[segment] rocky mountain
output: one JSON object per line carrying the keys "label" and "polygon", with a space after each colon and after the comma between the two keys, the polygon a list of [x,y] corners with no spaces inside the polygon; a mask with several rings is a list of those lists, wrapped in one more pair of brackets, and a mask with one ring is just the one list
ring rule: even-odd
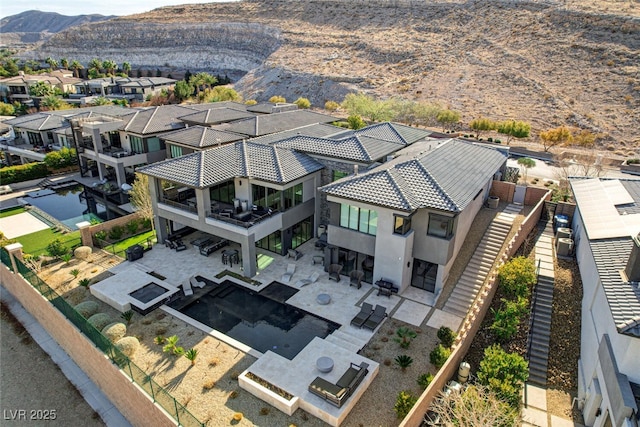
{"label": "rocky mountain", "polygon": [[149,12],[88,24],[56,34],[37,49],[20,54],[28,59],[68,57],[86,62],[95,57],[130,62],[133,66],[215,71],[232,68],[246,74],[235,86],[247,98],[263,100],[277,94],[292,100],[304,95],[320,108],[326,100],[340,100],[349,91],[361,91],[381,97],[396,97],[434,103],[461,111],[463,123],[482,116],[497,120],[511,118],[531,122],[535,132],[561,125],[579,126],[602,134],[610,150],[626,153],[638,149],[640,118],[640,7],[637,2],[591,0],[366,0],[247,0],[239,2],[198,4],[159,8]]}
{"label": "rocky mountain", "polygon": [[2,40],[2,45],[7,46],[14,46],[23,43],[35,43],[45,39],[50,35],[67,29],[79,25],[107,20],[116,17],[93,14],[87,15],[67,16],[52,12],[43,12],[34,10],[30,10],[19,14],[6,17],[0,20],[0,33],[3,33]]}

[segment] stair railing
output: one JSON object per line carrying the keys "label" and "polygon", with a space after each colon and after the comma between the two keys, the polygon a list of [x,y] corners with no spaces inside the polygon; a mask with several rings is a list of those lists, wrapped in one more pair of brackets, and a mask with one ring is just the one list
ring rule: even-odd
{"label": "stair railing", "polygon": [[529,331],[528,335],[527,344],[527,350],[526,354],[529,361],[532,343],[532,333],[535,321],[535,313],[534,311],[537,299],[537,290],[539,279],[541,259],[538,259],[536,270],[536,281],[533,286],[530,307]]}

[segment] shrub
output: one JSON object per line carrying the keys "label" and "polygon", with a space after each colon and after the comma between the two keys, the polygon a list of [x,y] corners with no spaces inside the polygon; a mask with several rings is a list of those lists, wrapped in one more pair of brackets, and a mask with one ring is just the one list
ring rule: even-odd
{"label": "shrub", "polygon": [[143,218],[141,222],[142,228],[146,230],[149,229],[151,229],[152,223],[152,222],[151,218]]}
{"label": "shrub", "polygon": [[420,375],[417,380],[417,382],[419,385],[423,390],[427,388],[432,381],[434,377],[431,373],[427,373]]}
{"label": "shrub", "polygon": [[101,331],[106,326],[112,322],[112,320],[108,314],[104,313],[97,313],[88,318],[88,322],[92,325],[98,330]]}
{"label": "shrub", "polygon": [[394,411],[396,412],[398,419],[404,419],[410,411],[417,401],[417,398],[407,391],[402,391],[398,394],[396,402],[394,406]]}
{"label": "shrub", "polygon": [[445,348],[442,344],[438,344],[430,353],[430,362],[438,369],[442,367],[450,355],[451,352],[449,348]]}
{"label": "shrub", "polygon": [[239,412],[235,412],[237,413],[234,413],[233,418],[234,421],[238,421],[238,422],[242,420],[243,416],[243,414]]}
{"label": "shrub", "polygon": [[125,320],[128,326],[130,324],[132,319],[134,315],[134,312],[131,310],[127,310],[121,314],[121,318]]}
{"label": "shrub", "polygon": [[62,243],[60,239],[56,239],[47,245],[46,251],[49,255],[53,257],[58,258],[69,252],[69,249]]}
{"label": "shrub", "polygon": [[120,240],[124,233],[124,231],[123,227],[119,226],[114,226],[110,231],[109,229],[108,235],[109,239],[113,240],[115,241]]}
{"label": "shrub", "polygon": [[339,104],[337,102],[333,101],[327,101],[325,104],[324,108],[329,111],[335,111],[339,108]]}
{"label": "shrub", "polygon": [[138,339],[134,337],[124,337],[119,340],[115,343],[116,347],[124,354],[128,357],[132,357],[140,346]]}
{"label": "shrub", "polygon": [[494,312],[494,321],[490,328],[498,341],[503,343],[510,340],[517,332],[522,317],[527,310],[527,300],[521,296],[516,301],[502,299],[502,306],[498,310]]}
{"label": "shrub", "polygon": [[78,283],[79,285],[85,288],[88,288],[91,282],[89,278],[82,278],[84,279],[80,279]]}
{"label": "shrub", "polygon": [[456,337],[456,333],[446,326],[443,326],[438,329],[437,336],[441,343],[444,347],[449,348],[453,345]]}
{"label": "shrub", "polygon": [[487,386],[491,392],[495,393],[498,397],[507,402],[516,409],[520,403],[520,395],[522,388],[528,377],[528,365],[523,357],[515,353],[507,353],[499,345],[494,345],[485,349],[483,360],[481,361],[477,374],[478,379],[480,383]]}
{"label": "shrub", "polygon": [[215,380],[209,380],[202,384],[203,391],[204,390],[210,390],[214,388],[216,384]]}
{"label": "shrub", "polygon": [[257,103],[257,101],[252,99],[250,100],[245,101],[245,105],[251,106],[252,105],[256,105]]}
{"label": "shrub", "polygon": [[132,220],[126,223],[125,227],[126,227],[128,233],[132,235],[135,234],[139,227],[139,221],[135,219]]}
{"label": "shrub", "polygon": [[107,237],[107,232],[103,230],[96,232],[94,235],[95,238],[99,240],[105,240]]}
{"label": "shrub", "polygon": [[628,164],[626,165],[640,164],[640,158],[630,158],[632,159],[628,159],[626,163]]}
{"label": "shrub", "polygon": [[269,98],[269,102],[274,103],[285,103],[287,102],[285,97],[279,96],[271,96],[273,97]]}
{"label": "shrub", "polygon": [[492,137],[488,137],[487,140],[489,142],[493,142],[493,138]]}
{"label": "shrub", "polygon": [[111,342],[116,342],[123,338],[126,334],[126,330],[127,330],[126,326],[122,323],[118,322],[114,322],[109,324],[102,329],[102,334],[106,336]]}
{"label": "shrub", "polygon": [[500,282],[500,286],[507,297],[526,297],[529,293],[529,287],[536,282],[536,275],[534,262],[527,258],[521,256],[512,259],[500,267],[498,271],[498,275]]}
{"label": "shrub", "polygon": [[85,318],[89,318],[98,312],[100,306],[94,301],[85,301],[76,305],[74,308],[77,312]]}
{"label": "shrub", "polygon": [[26,181],[34,179],[43,178],[49,175],[49,172],[46,164],[42,162],[37,162],[33,163],[30,163],[23,165],[12,166],[0,168],[0,181],[4,185]]}
{"label": "shrub", "polygon": [[311,102],[306,98],[300,97],[293,103],[297,105],[299,109],[307,109],[311,107]]}
{"label": "shrub", "polygon": [[395,362],[403,371],[407,368],[413,363],[413,359],[410,356],[406,355],[400,355],[395,358]]}
{"label": "shrub", "polygon": [[62,255],[61,258],[66,264],[70,264],[69,263],[73,256],[71,253],[66,253]]}
{"label": "shrub", "polygon": [[166,342],[166,338],[164,336],[160,335],[159,335],[154,338],[154,343],[158,345],[162,345]]}
{"label": "shrub", "polygon": [[72,269],[70,272],[70,273],[75,279],[80,274],[80,270],[78,269]]}
{"label": "shrub", "polygon": [[347,119],[348,125],[349,123],[349,128],[356,130],[366,127],[366,123],[362,118],[361,116],[357,115],[350,115]]}
{"label": "shrub", "polygon": [[409,328],[405,327],[401,327],[396,330],[397,337],[393,339],[400,344],[400,347],[405,349],[408,348],[412,340],[417,336],[416,332]]}

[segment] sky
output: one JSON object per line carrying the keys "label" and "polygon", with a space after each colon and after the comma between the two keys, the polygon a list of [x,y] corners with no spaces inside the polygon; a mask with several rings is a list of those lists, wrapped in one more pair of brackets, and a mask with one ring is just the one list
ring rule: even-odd
{"label": "sky", "polygon": [[28,10],[38,10],[44,12],[56,12],[60,14],[70,16],[88,14],[115,15],[128,15],[148,11],[162,6],[213,2],[226,0],[42,0],[35,2],[32,0],[0,0],[0,19],[8,16],[15,15]]}

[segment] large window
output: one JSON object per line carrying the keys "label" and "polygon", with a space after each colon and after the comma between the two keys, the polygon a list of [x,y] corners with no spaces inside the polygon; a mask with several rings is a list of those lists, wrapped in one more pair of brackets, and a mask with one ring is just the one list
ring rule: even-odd
{"label": "large window", "polygon": [[129,138],[132,152],[139,154],[141,153],[145,153],[144,144],[142,138],[141,138],[137,136],[130,135]]}
{"label": "large window", "polygon": [[277,211],[281,210],[281,199],[282,191],[274,189],[257,185],[252,185],[252,203],[258,206],[267,207]]}
{"label": "large window", "polygon": [[285,210],[295,206],[301,204],[303,200],[303,185],[304,184],[300,183],[283,191],[284,205]]}
{"label": "large window", "polygon": [[313,215],[307,218],[296,224],[292,228],[292,242],[291,244],[294,249],[301,245],[313,237]]}
{"label": "large window", "polygon": [[263,249],[280,254],[282,254],[282,246],[281,231],[279,230],[261,239],[256,242],[256,246]]}
{"label": "large window", "polygon": [[377,212],[372,210],[360,208],[355,206],[341,204],[340,226],[343,227],[369,234],[376,235],[377,229]]}
{"label": "large window", "polygon": [[395,215],[394,218],[394,233],[397,234],[404,235],[411,231],[411,216],[407,217]]}
{"label": "large window", "polygon": [[225,203],[233,203],[233,199],[235,199],[235,185],[233,180],[232,180],[219,184],[210,187],[210,200]]}
{"label": "large window", "polygon": [[428,229],[427,234],[433,236],[444,238],[449,238],[453,236],[453,230],[454,218],[448,217],[442,215],[434,214],[429,214],[429,218]]}
{"label": "large window", "polygon": [[170,148],[171,158],[177,158],[182,156],[183,154],[183,148],[179,146],[171,145],[170,144]]}
{"label": "large window", "polygon": [[155,152],[165,150],[165,145],[163,141],[162,141],[157,137],[152,137],[147,139],[148,152]]}

